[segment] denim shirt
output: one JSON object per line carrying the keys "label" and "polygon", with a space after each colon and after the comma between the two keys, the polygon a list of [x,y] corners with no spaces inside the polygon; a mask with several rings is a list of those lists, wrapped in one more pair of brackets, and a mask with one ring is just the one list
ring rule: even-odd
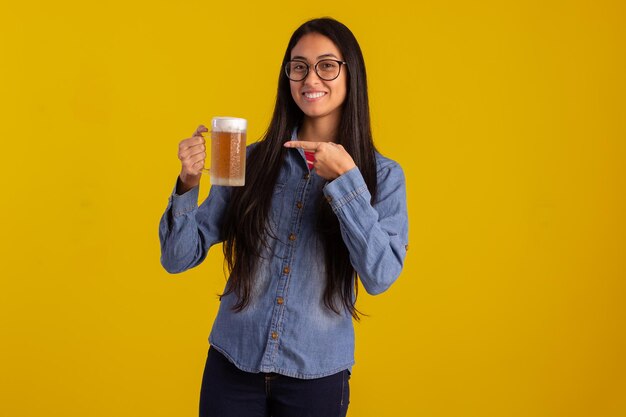
{"label": "denim shirt", "polygon": [[[249,372],[272,372],[296,378],[309,379],[327,376],[351,368],[354,363],[354,333],[352,317],[344,307],[339,315],[326,307],[323,299],[326,277],[323,247],[316,231],[316,208],[322,193],[339,219],[341,234],[350,254],[350,261],[368,294],[378,294],[386,290],[400,275],[408,246],[408,223],[404,173],[397,163],[376,153],[378,195],[372,206],[370,193],[358,168],[354,168],[330,182],[309,171],[302,149],[288,149],[273,192],[269,222],[275,237],[269,237],[269,247],[259,261],[249,304],[242,312],[233,312],[232,307],[236,302],[236,295],[232,293],[223,297],[208,342],[241,370]],[[173,191],[160,223],[161,263],[169,273],[179,273],[196,266],[204,260],[210,247],[220,241],[220,227],[232,188],[223,186],[212,186],[207,198],[198,207],[198,186],[179,196]]]}

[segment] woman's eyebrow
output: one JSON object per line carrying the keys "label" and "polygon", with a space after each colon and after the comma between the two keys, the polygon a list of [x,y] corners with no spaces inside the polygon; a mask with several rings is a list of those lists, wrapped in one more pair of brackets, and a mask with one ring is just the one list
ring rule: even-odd
{"label": "woman's eyebrow", "polygon": [[[337,58],[337,56],[331,53],[326,53],[328,54],[324,54],[317,57],[318,60],[321,59],[330,57]],[[306,61],[307,60],[305,57],[301,56],[294,56],[290,59],[298,59]]]}

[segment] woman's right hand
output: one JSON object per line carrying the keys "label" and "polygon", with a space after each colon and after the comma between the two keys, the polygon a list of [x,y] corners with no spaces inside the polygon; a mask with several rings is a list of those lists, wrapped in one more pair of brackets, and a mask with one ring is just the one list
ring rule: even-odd
{"label": "woman's right hand", "polygon": [[177,186],[177,194],[181,195],[199,184],[203,169],[205,165],[206,153],[205,139],[201,134],[209,131],[204,125],[200,125],[196,130],[191,138],[184,139],[179,143],[178,156],[181,162],[181,172],[179,176],[179,182]]}

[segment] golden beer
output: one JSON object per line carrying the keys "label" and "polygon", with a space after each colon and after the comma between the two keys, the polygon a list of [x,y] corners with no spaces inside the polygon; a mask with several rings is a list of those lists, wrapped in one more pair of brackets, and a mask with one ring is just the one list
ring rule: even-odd
{"label": "golden beer", "polygon": [[245,184],[246,146],[246,138],[247,122],[245,119],[226,117],[217,117],[212,119],[211,144],[211,158],[210,179],[212,185],[235,186],[242,186]]}

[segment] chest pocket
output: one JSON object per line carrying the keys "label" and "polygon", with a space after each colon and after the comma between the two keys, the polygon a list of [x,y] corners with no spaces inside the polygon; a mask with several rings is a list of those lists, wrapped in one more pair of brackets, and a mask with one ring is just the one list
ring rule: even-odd
{"label": "chest pocket", "polygon": [[274,187],[271,202],[270,223],[274,231],[278,232],[279,225],[283,222],[283,218],[286,214],[285,208],[285,201],[288,187],[287,186],[288,173],[289,167],[284,165],[282,166]]}
{"label": "chest pocket", "polygon": [[277,182],[274,187],[273,194],[275,196],[281,194],[284,190],[286,183],[281,183]]}

